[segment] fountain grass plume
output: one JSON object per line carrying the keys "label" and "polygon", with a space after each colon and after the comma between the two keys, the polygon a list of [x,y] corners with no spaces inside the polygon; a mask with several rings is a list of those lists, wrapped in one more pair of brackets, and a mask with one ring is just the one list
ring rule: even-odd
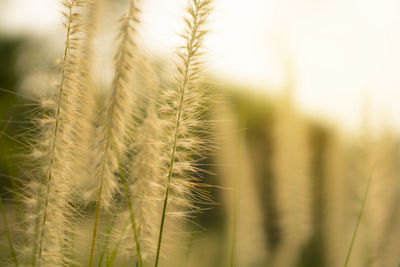
{"label": "fountain grass plume", "polygon": [[62,13],[67,21],[63,24],[66,28],[67,32],[59,86],[56,91],[41,99],[42,116],[34,121],[37,137],[31,144],[33,148],[30,156],[33,160],[32,166],[38,166],[24,194],[24,201],[27,209],[26,218],[27,231],[33,239],[29,242],[31,246],[31,266],[58,266],[67,264],[68,234],[73,228],[68,218],[71,214],[71,206],[73,201],[70,197],[73,191],[73,185],[70,178],[74,176],[74,167],[78,157],[70,152],[76,149],[75,134],[73,125],[78,115],[77,101],[82,87],[79,77],[80,62],[79,57],[79,49],[82,40],[81,35],[82,17],[80,11],[86,1],[70,0],[63,0],[62,3],[65,9]]}
{"label": "fountain grass plume", "polygon": [[[195,195],[198,179],[193,175],[199,171],[193,161],[193,156],[201,154],[206,148],[203,142],[195,133],[202,126],[200,115],[203,109],[204,92],[200,85],[200,76],[204,56],[203,43],[207,30],[204,28],[212,8],[212,0],[190,0],[187,9],[187,17],[184,18],[185,30],[181,36],[186,44],[180,48],[177,54],[179,60],[176,64],[177,72],[175,79],[177,85],[173,88],[167,88],[161,95],[163,102],[159,109],[160,117],[166,124],[164,130],[165,142],[167,150],[165,158],[167,165],[164,184],[165,190],[158,237],[157,249],[154,266],[158,266],[160,255],[166,217],[170,215],[188,219],[196,212],[196,201],[203,197],[208,198],[207,194],[202,190],[198,190]],[[178,210],[172,212],[168,205]]]}
{"label": "fountain grass plume", "polygon": [[[144,262],[150,262],[155,253],[157,233],[157,223],[161,215],[157,211],[161,209],[163,192],[162,181],[163,160],[159,155],[164,144],[161,139],[161,131],[159,130],[164,128],[163,121],[158,118],[155,99],[159,91],[159,84],[156,73],[147,60],[144,59],[139,62],[140,67],[144,72],[143,92],[138,93],[136,100],[141,103],[146,103],[141,107],[137,106],[135,114],[138,125],[135,129],[132,129],[130,137],[133,145],[130,152],[131,156],[125,164],[128,166],[125,188],[126,193],[130,195],[126,198],[132,203],[128,204],[128,209],[122,210],[118,216],[123,218],[113,232],[112,237],[119,249],[115,254],[132,256],[138,259],[142,257]],[[130,214],[136,214],[134,222]],[[127,227],[134,231],[126,231]],[[140,250],[144,252],[139,256]],[[137,242],[131,242],[137,238]],[[138,243],[141,249],[138,250]]]}
{"label": "fountain grass plume", "polygon": [[135,46],[134,36],[136,32],[136,25],[139,21],[138,16],[139,10],[133,0],[129,2],[129,6],[128,10],[122,17],[120,21],[121,24],[118,36],[119,46],[115,58],[115,72],[111,87],[110,95],[107,106],[104,120],[104,124],[99,127],[97,147],[98,147],[96,167],[94,173],[97,184],[95,188],[97,192],[96,211],[93,230],[92,243],[89,266],[93,266],[94,254],[100,209],[103,206],[107,211],[112,207],[114,197],[120,190],[120,185],[115,173],[119,173],[123,177],[124,172],[121,168],[121,164],[127,148],[126,141],[129,130],[129,124],[132,122],[131,117],[132,97],[128,89],[131,81],[134,61]]}

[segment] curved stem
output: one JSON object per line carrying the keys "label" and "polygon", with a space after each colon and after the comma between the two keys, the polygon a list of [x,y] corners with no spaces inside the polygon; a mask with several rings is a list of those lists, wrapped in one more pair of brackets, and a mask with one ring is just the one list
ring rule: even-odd
{"label": "curved stem", "polygon": [[157,267],[159,262],[160,253],[163,233],[166,215],[167,206],[168,202],[170,186],[175,160],[175,155],[177,146],[178,136],[181,120],[185,91],[188,83],[189,77],[189,69],[191,64],[191,60],[194,53],[193,49],[193,45],[197,31],[198,27],[198,15],[199,11],[196,7],[196,12],[191,30],[191,35],[187,45],[188,53],[186,57],[185,64],[185,69],[182,83],[180,91],[180,96],[175,128],[174,137],[172,148],[170,163],[168,173],[168,179],[164,197],[163,207],[160,226],[158,241],[155,263],[154,267]]}

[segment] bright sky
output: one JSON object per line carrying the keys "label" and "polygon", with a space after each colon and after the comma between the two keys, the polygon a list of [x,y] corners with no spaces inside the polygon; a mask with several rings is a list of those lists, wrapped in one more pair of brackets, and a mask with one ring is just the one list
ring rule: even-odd
{"label": "bright sky", "polygon": [[[215,10],[210,27],[213,31],[208,40],[210,72],[229,81],[249,85],[276,93],[282,85],[285,77],[285,62],[292,61],[297,83],[296,93],[298,103],[309,113],[330,117],[347,127],[354,129],[358,127],[364,99],[369,95],[374,121],[392,122],[400,127],[400,48],[400,1],[395,0],[215,0]],[[146,0],[143,7],[144,41],[148,44],[149,49],[160,53],[169,52],[180,43],[175,34],[180,32],[180,20],[186,0]],[[59,5],[57,0],[1,0],[0,7],[0,31],[8,30],[9,32],[24,31],[43,32],[59,22],[58,10]]]}

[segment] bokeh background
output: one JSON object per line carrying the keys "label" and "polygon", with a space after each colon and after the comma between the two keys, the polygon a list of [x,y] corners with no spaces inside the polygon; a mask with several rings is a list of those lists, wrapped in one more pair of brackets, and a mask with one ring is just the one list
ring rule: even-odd
{"label": "bokeh background", "polygon": [[[400,109],[400,74],[400,2],[393,0],[248,0],[215,0],[215,8],[209,27],[211,31],[207,41],[207,79],[218,96],[210,106],[212,120],[217,122],[212,130],[212,142],[216,149],[204,164],[214,174],[205,177],[207,183],[215,185],[211,190],[216,204],[202,213],[188,229],[191,234],[182,244],[177,262],[182,266],[343,266],[361,207],[364,194],[368,188],[367,201],[349,266],[397,266],[400,262],[400,255],[396,249],[400,244],[400,153],[399,149]],[[0,129],[6,132],[0,140],[0,190],[11,220],[15,220],[18,200],[13,194],[15,177],[20,177],[20,155],[26,148],[20,140],[29,126],[30,111],[36,98],[51,86],[51,77],[57,74],[56,64],[62,54],[64,30],[61,24],[61,5],[56,0],[0,0]],[[180,41],[176,34],[182,30],[181,19],[186,0],[141,0],[142,22],[140,29],[139,42],[144,54],[159,65],[168,66]],[[103,9],[96,45],[96,58],[93,66],[98,76],[98,87],[103,89],[112,77],[112,62],[116,22],[125,2],[113,0],[106,3]],[[1,257],[8,257],[6,234],[1,227]]]}

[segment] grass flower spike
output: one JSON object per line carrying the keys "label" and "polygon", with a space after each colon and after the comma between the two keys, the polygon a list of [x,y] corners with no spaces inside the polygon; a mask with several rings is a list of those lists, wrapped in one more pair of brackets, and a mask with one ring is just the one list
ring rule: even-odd
{"label": "grass flower spike", "polygon": [[[160,108],[160,118],[164,120],[166,124],[165,131],[165,141],[167,149],[167,169],[165,175],[165,191],[159,232],[157,249],[155,261],[155,266],[158,266],[166,218],[168,213],[168,206],[176,205],[178,212],[169,213],[184,217],[195,211],[196,207],[193,202],[196,198],[195,191],[197,186],[194,182],[198,180],[192,175],[198,171],[192,161],[193,155],[197,155],[205,149],[204,145],[194,133],[202,126],[199,117],[203,109],[204,91],[200,86],[199,75],[202,69],[203,41],[207,31],[204,27],[211,10],[211,0],[191,0],[187,9],[188,16],[184,18],[186,28],[182,36],[186,44],[178,51],[179,62],[177,65],[176,87],[165,90],[160,98],[163,102]],[[198,196],[202,196],[202,192],[199,192]]]}
{"label": "grass flower spike", "polygon": [[84,5],[85,1],[65,0],[61,2],[66,10],[63,14],[66,20],[64,24],[67,31],[60,81],[57,91],[42,100],[43,116],[36,120],[39,138],[32,142],[33,149],[31,156],[35,161],[33,166],[41,166],[37,171],[26,191],[25,197],[28,232],[32,238],[31,242],[31,266],[59,266],[67,263],[68,233],[72,230],[68,217],[71,212],[71,201],[69,197],[74,189],[70,178],[74,175],[74,166],[77,159],[73,155],[75,136],[73,124],[77,115],[77,101],[82,85],[79,78],[79,49],[81,42],[81,32],[82,18],[79,10]]}
{"label": "grass flower spike", "polygon": [[139,22],[138,17],[138,10],[133,0],[130,1],[128,10],[121,20],[120,32],[118,36],[119,46],[115,58],[115,74],[111,86],[111,90],[104,120],[104,124],[100,126],[98,135],[99,139],[97,143],[98,150],[97,154],[96,167],[94,172],[97,185],[96,213],[95,217],[89,265],[92,267],[97,233],[100,208],[103,207],[108,211],[112,205],[115,195],[120,191],[119,182],[115,174],[120,172],[120,163],[127,148],[126,141],[131,119],[132,98],[128,89],[132,75],[135,49],[134,35],[136,31],[135,24]]}

